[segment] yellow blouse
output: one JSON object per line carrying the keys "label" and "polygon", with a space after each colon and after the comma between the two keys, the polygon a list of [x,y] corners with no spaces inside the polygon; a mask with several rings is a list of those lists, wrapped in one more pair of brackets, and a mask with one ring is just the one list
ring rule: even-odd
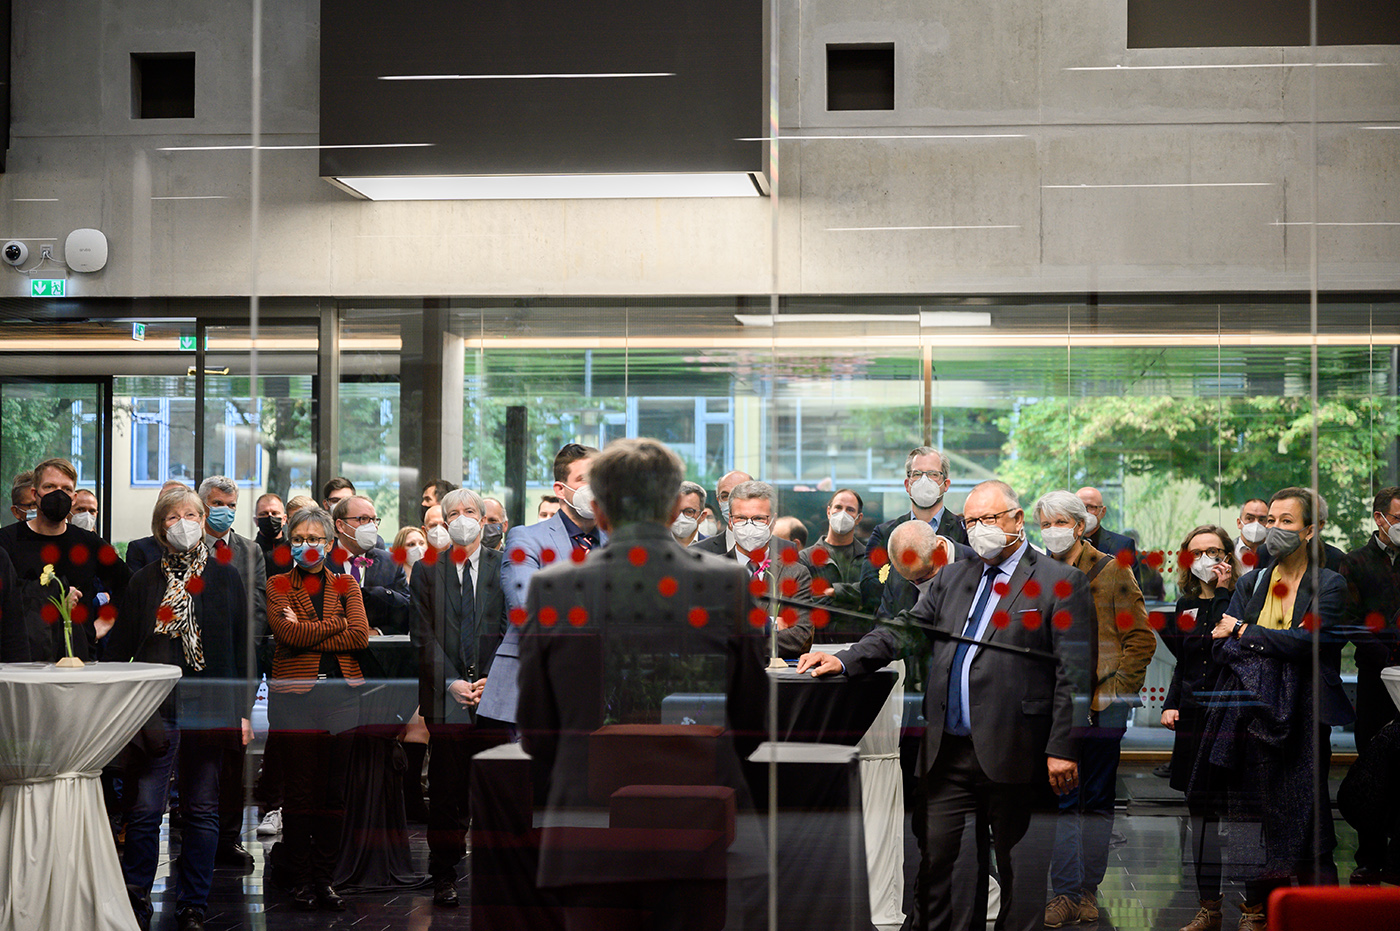
{"label": "yellow blouse", "polygon": [[1284,611],[1284,600],[1276,592],[1276,588],[1280,580],[1280,568],[1276,565],[1272,570],[1269,578],[1266,583],[1268,587],[1266,600],[1255,623],[1264,628],[1279,630],[1289,629],[1291,625],[1291,618],[1286,618]]}

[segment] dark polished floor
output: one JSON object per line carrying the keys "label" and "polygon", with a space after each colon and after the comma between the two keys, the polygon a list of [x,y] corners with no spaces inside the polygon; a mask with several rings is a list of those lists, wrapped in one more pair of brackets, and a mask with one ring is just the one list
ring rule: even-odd
{"label": "dark polished floor", "polygon": [[[1186,849],[1185,810],[1180,795],[1151,773],[1152,763],[1124,762],[1120,768],[1119,807],[1115,828],[1124,841],[1110,850],[1109,869],[1100,893],[1101,918],[1097,924],[1080,924],[1077,928],[1174,931],[1190,920],[1197,907],[1191,884],[1192,869]],[[264,883],[264,860],[272,839],[256,839],[251,808],[245,844],[256,860],[255,870],[246,876],[230,870],[217,871],[206,922],[209,929],[354,929],[358,931],[418,931],[466,928],[470,926],[469,889],[465,878],[459,886],[464,906],[453,911],[433,908],[430,889],[349,896],[350,910],[340,914],[325,912],[305,913],[294,910],[286,894]],[[159,910],[153,929],[174,929],[173,902],[164,901],[164,887],[171,868],[165,843],[153,897]],[[1344,883],[1354,864],[1355,832],[1338,817],[1336,861]],[[424,868],[427,852],[422,825],[412,825],[411,844],[415,867]],[[1238,890],[1227,891],[1226,928],[1233,928],[1237,915]],[[1334,765],[1331,780],[1333,795],[1346,768]],[[914,847],[911,839],[905,871],[913,870]]]}

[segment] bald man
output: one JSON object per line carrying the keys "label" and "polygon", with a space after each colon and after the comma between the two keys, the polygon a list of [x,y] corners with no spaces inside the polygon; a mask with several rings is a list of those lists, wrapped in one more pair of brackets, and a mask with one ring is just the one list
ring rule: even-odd
{"label": "bald man", "polygon": [[752,476],[743,471],[735,470],[727,473],[720,478],[716,486],[716,497],[720,511],[720,523],[725,526],[725,547],[728,551],[735,547],[735,541],[732,530],[728,530],[729,516],[729,498],[732,490],[740,484],[754,480]]}
{"label": "bald man", "polygon": [[1102,553],[1117,557],[1122,550],[1128,550],[1131,556],[1131,565],[1134,569],[1135,577],[1138,573],[1136,545],[1131,538],[1108,530],[1101,525],[1107,510],[1099,490],[1091,486],[1084,486],[1077,491],[1076,495],[1084,504],[1089,513],[1088,527],[1082,538]]}

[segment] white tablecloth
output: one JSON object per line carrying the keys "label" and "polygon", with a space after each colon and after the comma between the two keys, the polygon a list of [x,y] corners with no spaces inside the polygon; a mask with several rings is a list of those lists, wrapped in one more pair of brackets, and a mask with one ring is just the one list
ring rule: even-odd
{"label": "white tablecloth", "polygon": [[151,715],[181,676],[178,667],[152,664],[94,664],[78,669],[61,669],[49,664],[0,664],[0,885],[0,931],[136,930],[103,802],[99,778],[101,767],[113,758]]}
{"label": "white tablecloth", "polygon": [[1393,702],[1400,708],[1400,666],[1392,666],[1382,670],[1380,675],[1383,682],[1386,686]]}

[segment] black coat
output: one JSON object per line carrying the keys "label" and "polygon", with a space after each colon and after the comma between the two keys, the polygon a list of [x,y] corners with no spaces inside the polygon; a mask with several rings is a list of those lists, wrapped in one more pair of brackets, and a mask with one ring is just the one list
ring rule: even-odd
{"label": "black coat", "polygon": [[28,662],[30,658],[30,645],[25,623],[17,576],[12,563],[5,550],[0,549],[0,662]]}
{"label": "black coat", "polygon": [[[1173,738],[1170,787],[1184,792],[1188,789],[1196,759],[1203,746],[1208,746],[1208,737],[1204,732],[1206,708],[1220,675],[1220,668],[1215,660],[1211,632],[1226,611],[1233,591],[1218,586],[1214,599],[1208,601],[1195,597],[1184,597],[1177,601],[1176,616],[1179,620],[1185,611],[1196,610],[1195,623],[1191,630],[1172,639],[1176,646],[1177,662],[1162,710],[1175,710],[1180,713]],[[1197,790],[1204,791],[1210,788],[1203,783]]]}
{"label": "black coat", "polygon": [[[888,562],[887,543],[894,529],[906,521],[914,519],[911,511],[875,526],[866,544],[866,558],[861,567],[860,589],[862,609],[868,613],[875,612],[880,605],[885,584],[896,575]],[[935,532],[965,546],[968,541],[960,516],[945,506]]]}
{"label": "black coat", "polygon": [[449,696],[447,688],[456,679],[469,679],[469,668],[475,668],[475,679],[488,676],[495,649],[506,632],[508,622],[504,595],[500,579],[501,552],[482,547],[473,589],[473,610],[476,635],[474,642],[463,643],[456,611],[460,603],[461,589],[451,548],[441,553],[433,565],[418,562],[411,579],[411,635],[418,652],[420,714],[430,723],[444,723],[462,717],[461,706]]}
{"label": "black coat", "polygon": [[[384,634],[399,635],[409,633],[409,610],[410,596],[406,574],[402,565],[396,563],[386,548],[374,547],[364,554],[371,562],[363,571],[361,584],[366,618],[370,627]],[[336,573],[348,573],[350,568],[329,560],[326,566]]]}

